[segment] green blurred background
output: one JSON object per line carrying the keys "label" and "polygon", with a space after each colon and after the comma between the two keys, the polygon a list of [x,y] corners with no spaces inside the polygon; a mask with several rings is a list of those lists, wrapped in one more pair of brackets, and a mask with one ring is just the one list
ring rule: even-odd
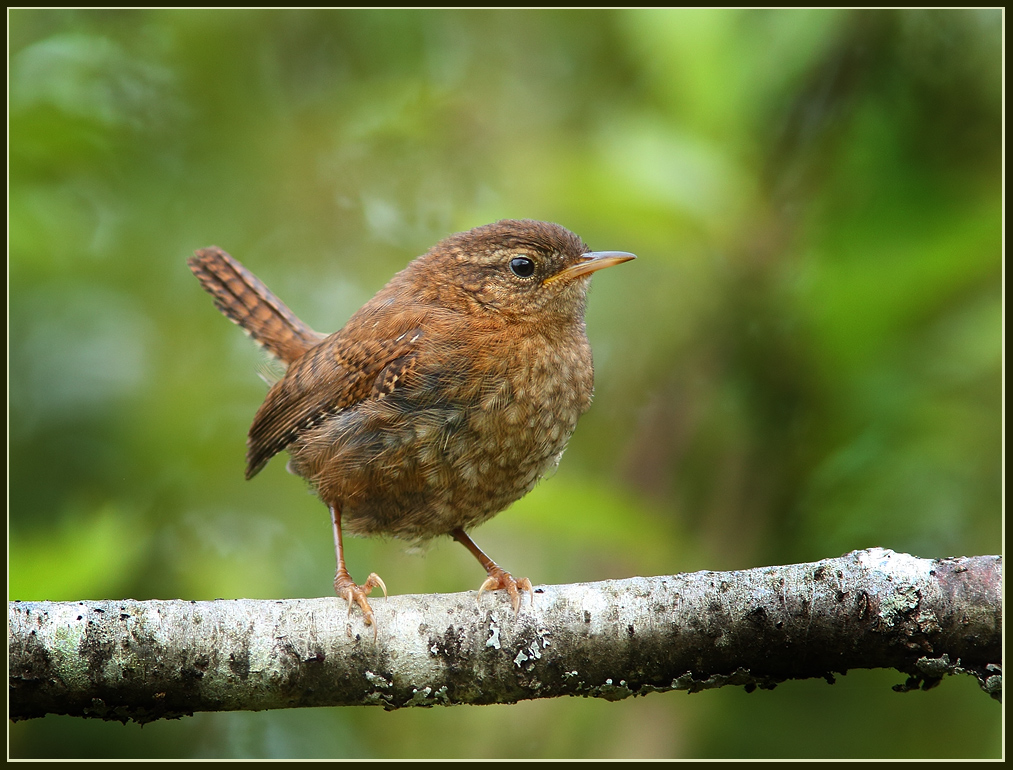
{"label": "green blurred background", "polygon": [[[9,596],[13,599],[304,597],[330,595],[334,564],[327,511],[277,459],[251,483],[243,480],[245,432],[267,388],[256,376],[263,354],[216,311],[184,264],[193,249],[216,243],[242,260],[316,329],[334,331],[397,270],[446,234],[510,216],[562,222],[595,248],[633,251],[639,260],[595,277],[587,319],[597,370],[596,397],[555,476],[476,533],[477,542],[505,567],[543,584],[817,560],[871,545],[933,557],[1001,552],[1002,174],[1001,11],[125,11],[9,10],[10,199],[9,204]],[[616,703],[569,698],[504,706],[386,712],[363,708],[210,714],[143,727],[52,717],[9,726],[13,757],[994,757],[1001,753],[1001,709],[964,676],[925,693],[894,694],[898,672],[874,671],[747,694],[740,689],[652,695]],[[398,543],[354,539],[346,547],[353,577],[379,572],[394,594],[474,590],[484,577],[469,553],[447,540],[415,555]]]}

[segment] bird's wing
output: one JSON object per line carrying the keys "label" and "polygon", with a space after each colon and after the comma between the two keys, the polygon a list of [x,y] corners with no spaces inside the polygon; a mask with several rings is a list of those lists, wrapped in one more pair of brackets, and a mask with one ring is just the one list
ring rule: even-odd
{"label": "bird's wing", "polygon": [[254,476],[273,456],[293,442],[305,431],[317,425],[326,418],[365,400],[384,398],[402,385],[415,366],[417,351],[426,333],[425,313],[400,313],[388,323],[352,323],[324,340],[291,365],[283,378],[272,387],[255,417],[248,436],[247,478]]}

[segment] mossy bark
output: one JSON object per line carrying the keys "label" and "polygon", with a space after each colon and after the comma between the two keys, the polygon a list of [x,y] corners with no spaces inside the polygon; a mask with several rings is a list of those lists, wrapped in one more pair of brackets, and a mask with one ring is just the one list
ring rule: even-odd
{"label": "mossy bark", "polygon": [[972,673],[993,697],[1001,696],[1001,556],[926,559],[870,548],[820,562],[728,572],[708,572],[535,588],[533,607],[526,600],[516,616],[504,592],[439,595],[397,596],[372,601],[378,633],[365,626],[360,612],[336,598],[288,600],[9,602],[10,718],[18,720],[52,713],[143,722],[207,711],[346,705],[413,706],[502,703],[566,695],[616,699],[675,689],[694,691],[726,685],[771,687],[790,678],[827,678],[854,668],[895,668],[909,677],[898,689],[933,686],[949,673]]}

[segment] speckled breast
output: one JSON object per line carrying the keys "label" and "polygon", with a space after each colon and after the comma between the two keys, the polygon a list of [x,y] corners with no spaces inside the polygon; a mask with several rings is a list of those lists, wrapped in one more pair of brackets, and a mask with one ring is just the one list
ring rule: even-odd
{"label": "speckled breast", "polygon": [[531,490],[540,478],[558,464],[579,417],[590,405],[594,378],[589,345],[583,340],[567,348],[567,356],[544,344],[508,360],[492,358],[486,371],[478,372],[472,367],[428,372],[412,387],[383,399],[363,402],[327,420],[290,447],[292,470],[312,482],[323,501],[341,508],[343,525],[351,534],[382,534],[417,541],[448,533],[457,527],[470,528],[493,516]]}

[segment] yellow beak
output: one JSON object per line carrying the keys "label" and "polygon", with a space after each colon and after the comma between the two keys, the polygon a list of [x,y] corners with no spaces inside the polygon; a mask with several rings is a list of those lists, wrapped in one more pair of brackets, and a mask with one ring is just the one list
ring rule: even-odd
{"label": "yellow beak", "polygon": [[623,263],[635,259],[635,255],[625,252],[611,251],[591,252],[581,255],[581,261],[569,266],[544,280],[542,285],[547,285],[558,280],[571,280],[591,273],[595,271]]}

